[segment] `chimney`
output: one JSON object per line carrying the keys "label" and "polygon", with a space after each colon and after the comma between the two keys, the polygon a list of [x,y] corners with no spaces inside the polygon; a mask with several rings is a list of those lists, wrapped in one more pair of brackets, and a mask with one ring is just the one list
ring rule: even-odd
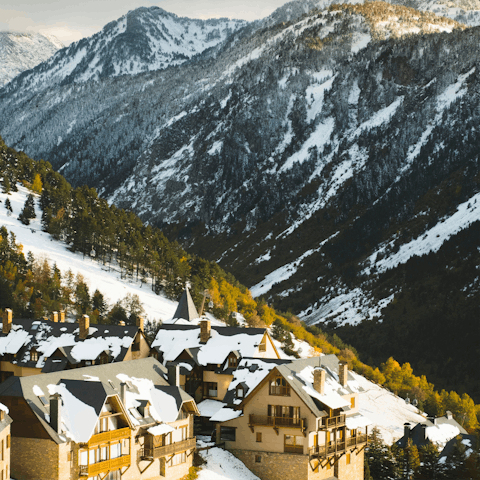
{"label": "chimney", "polygon": [[8,334],[11,330],[13,317],[13,313],[11,309],[5,309],[5,311],[3,315],[3,329],[2,329],[4,334]]}
{"label": "chimney", "polygon": [[66,311],[62,310],[60,312],[60,323],[65,323],[65,312]]}
{"label": "chimney", "polygon": [[421,441],[425,442],[427,438],[426,437],[426,424],[421,424]]}
{"label": "chimney", "polygon": [[348,386],[347,385],[348,377],[348,364],[343,362],[339,362],[339,383],[344,387]]}
{"label": "chimney", "polygon": [[143,333],[144,329],[144,318],[142,317],[137,317],[136,321],[136,325]]}
{"label": "chimney", "polygon": [[200,323],[200,343],[204,344],[208,341],[210,337],[211,327],[211,322],[208,320],[201,320]]}
{"label": "chimney", "polygon": [[322,368],[317,366],[314,370],[314,381],[313,385],[315,391],[322,395],[325,393],[325,387],[326,371]]}
{"label": "chimney", "polygon": [[81,319],[79,321],[79,336],[81,340],[85,340],[87,337],[89,333],[89,316],[87,315],[82,315]]}
{"label": "chimney", "polygon": [[451,411],[446,411],[446,415],[445,415],[447,419],[451,420],[453,419],[453,415]]}
{"label": "chimney", "polygon": [[180,366],[178,365],[171,365],[169,366],[168,367],[168,382],[169,382],[171,386],[175,386],[180,387]]}
{"label": "chimney", "polygon": [[46,322],[50,321],[48,320],[50,319],[46,316],[42,317],[42,320]]}
{"label": "chimney", "polygon": [[120,385],[120,398],[123,404],[126,405],[126,396],[127,384],[124,382],[123,381]]}
{"label": "chimney", "polygon": [[50,396],[50,426],[54,429],[56,433],[61,433],[61,402],[62,402],[60,394],[56,393]]}
{"label": "chimney", "polygon": [[52,311],[52,321],[56,323],[58,322],[58,312],[54,311],[53,313]]}
{"label": "chimney", "polygon": [[125,322],[123,321],[119,321],[118,324],[120,326],[125,326]]}
{"label": "chimney", "polygon": [[404,431],[405,445],[407,445],[410,434],[410,423],[406,422],[408,423],[404,423]]}

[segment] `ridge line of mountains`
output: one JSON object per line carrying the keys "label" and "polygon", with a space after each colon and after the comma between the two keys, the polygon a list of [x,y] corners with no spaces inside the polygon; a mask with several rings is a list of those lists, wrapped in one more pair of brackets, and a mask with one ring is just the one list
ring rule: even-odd
{"label": "ridge line of mountains", "polygon": [[[478,332],[480,276],[479,265],[480,176],[478,138],[480,7],[477,3],[415,2],[335,4],[331,2],[293,2],[283,6],[266,19],[251,23],[222,19],[215,21],[182,20],[160,9],[138,9],[107,25],[101,32],[60,51],[46,62],[22,74],[0,90],[0,134],[10,146],[52,163],[74,186],[87,183],[119,207],[130,209],[193,252],[218,263],[280,310],[292,309],[309,325],[320,325],[359,349],[375,365],[392,355],[428,375],[434,382],[449,377],[448,387],[480,397],[480,384],[469,365],[480,353],[474,339]],[[456,361],[444,366],[445,351]]]}

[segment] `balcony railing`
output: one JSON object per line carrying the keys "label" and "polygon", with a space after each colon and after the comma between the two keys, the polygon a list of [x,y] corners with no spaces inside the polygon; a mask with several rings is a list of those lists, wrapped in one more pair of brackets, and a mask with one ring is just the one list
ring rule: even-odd
{"label": "balcony railing", "polygon": [[131,455],[123,455],[123,456],[108,460],[88,465],[80,465],[80,475],[83,476],[92,477],[98,475],[102,473],[106,473],[130,466],[131,462]]}
{"label": "balcony railing", "polygon": [[345,425],[346,417],[345,415],[338,415],[340,416],[332,417],[323,417],[322,420],[322,428],[326,429],[331,428],[339,427]]}
{"label": "balcony railing", "polygon": [[173,443],[169,445],[151,448],[145,447],[140,451],[140,458],[158,458],[178,453],[195,448],[196,446],[196,437],[193,437],[186,440],[178,442]]}
{"label": "balcony railing", "polygon": [[270,386],[269,390],[269,394],[271,395],[280,396],[290,396],[290,387],[288,386]]}
{"label": "balcony railing", "polygon": [[131,433],[130,428],[127,427],[125,428],[100,433],[92,436],[88,443],[89,448],[94,445],[106,443],[113,441],[126,439],[130,438]]}
{"label": "balcony railing", "polygon": [[284,445],[284,453],[290,453],[303,454],[303,445]]}
{"label": "balcony railing", "polygon": [[329,442],[328,444],[324,445],[317,446],[310,448],[310,456],[317,456],[321,458],[326,458],[333,455],[343,453],[347,450],[359,446],[366,444],[368,439],[367,435],[358,435],[355,437],[351,437],[346,440],[336,441]]}
{"label": "balcony railing", "polygon": [[285,427],[299,428],[303,429],[306,428],[306,418],[290,417],[280,417],[261,415],[257,415],[249,414],[249,426],[262,426]]}

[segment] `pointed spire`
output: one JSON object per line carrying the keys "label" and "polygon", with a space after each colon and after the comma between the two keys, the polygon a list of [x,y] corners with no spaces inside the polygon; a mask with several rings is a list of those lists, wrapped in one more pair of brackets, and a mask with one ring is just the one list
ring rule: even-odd
{"label": "pointed spire", "polygon": [[199,318],[199,316],[189,291],[188,286],[186,286],[178,305],[178,306],[173,317],[175,319],[184,319],[190,321],[194,319]]}

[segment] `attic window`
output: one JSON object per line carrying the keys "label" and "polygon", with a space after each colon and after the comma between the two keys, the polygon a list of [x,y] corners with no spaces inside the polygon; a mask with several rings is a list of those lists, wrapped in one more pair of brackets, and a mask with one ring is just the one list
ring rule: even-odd
{"label": "attic window", "polygon": [[262,338],[262,342],[259,345],[259,352],[266,352],[267,348],[266,341],[265,337],[263,340]]}
{"label": "attic window", "polygon": [[45,396],[41,395],[38,396],[38,397],[44,406],[50,405],[49,404],[47,400],[46,400]]}
{"label": "attic window", "polygon": [[283,396],[290,396],[290,387],[284,378],[280,376],[276,376],[278,377],[273,378],[270,383],[269,393],[270,395]]}
{"label": "attic window", "polygon": [[241,386],[237,386],[236,391],[236,397],[239,398],[244,398],[244,388]]}
{"label": "attic window", "polygon": [[30,352],[30,361],[38,361],[38,353],[36,349],[34,348],[32,348]]}
{"label": "attic window", "polygon": [[238,359],[235,355],[231,355],[228,359],[228,367],[231,368],[237,368],[238,364]]}
{"label": "attic window", "polygon": [[108,380],[108,382],[113,389],[115,389],[115,386],[111,380]]}

